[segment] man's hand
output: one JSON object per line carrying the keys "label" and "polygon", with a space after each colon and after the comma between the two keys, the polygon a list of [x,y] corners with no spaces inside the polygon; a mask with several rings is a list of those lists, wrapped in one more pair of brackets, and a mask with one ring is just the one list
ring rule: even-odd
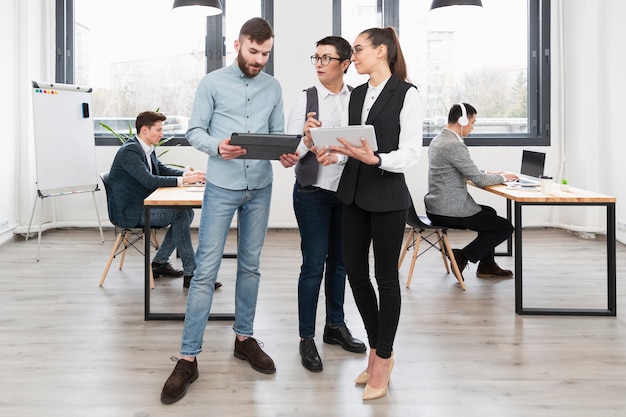
{"label": "man's hand", "polygon": [[295,154],[282,154],[279,159],[279,160],[283,167],[288,168],[294,166],[298,162],[299,158],[299,153],[297,150]]}
{"label": "man's hand", "polygon": [[183,177],[183,184],[192,184],[205,183],[206,181],[206,177],[204,172],[200,171],[187,171]]}
{"label": "man's hand", "polygon": [[519,176],[517,174],[508,172],[502,172],[501,175],[503,175],[506,181],[509,182],[507,181],[519,180]]}
{"label": "man's hand", "polygon": [[218,144],[218,154],[225,160],[229,160],[245,155],[248,151],[239,146],[231,145],[230,146],[231,138],[226,138]]}

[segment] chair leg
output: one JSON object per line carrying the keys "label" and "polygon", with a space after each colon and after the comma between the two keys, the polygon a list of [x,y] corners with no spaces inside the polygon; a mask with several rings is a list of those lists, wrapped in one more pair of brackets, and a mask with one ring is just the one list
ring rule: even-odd
{"label": "chair leg", "polygon": [[156,229],[151,229],[151,238],[154,245],[157,250],[160,248],[159,242],[157,238],[156,231]]}
{"label": "chair leg", "polygon": [[415,241],[411,263],[407,279],[406,288],[410,288],[411,280],[412,282],[412,277],[414,270],[416,260],[419,254],[419,248],[422,238],[422,231],[418,231],[416,236]]}
{"label": "chair leg", "polygon": [[450,273],[450,271],[447,260],[446,253],[446,246],[443,241],[443,235],[445,235],[445,233],[443,233],[439,230],[436,231],[436,232],[438,236],[438,242],[440,250],[441,255],[443,260],[443,263],[445,267],[447,273]]}
{"label": "chair leg", "polygon": [[407,237],[407,239],[398,262],[398,269],[400,269],[403,262],[405,256],[408,250],[408,249],[413,242],[414,230],[415,229],[411,228]]}
{"label": "chair leg", "polygon": [[129,236],[131,233],[130,231],[126,231],[123,242],[124,246],[124,250],[121,253],[120,259],[119,270],[122,270],[126,252],[127,248],[128,250],[129,242]]}
{"label": "chair leg", "polygon": [[449,257],[453,272],[463,290],[466,290],[464,281],[461,272],[458,267],[451,247],[447,238],[447,234],[444,233],[443,236],[444,243]]}
{"label": "chair leg", "polygon": [[123,232],[118,233],[118,234],[115,242],[109,257],[103,273],[100,280],[99,285],[101,287],[102,287],[107,275],[116,252],[121,242],[123,236]]}

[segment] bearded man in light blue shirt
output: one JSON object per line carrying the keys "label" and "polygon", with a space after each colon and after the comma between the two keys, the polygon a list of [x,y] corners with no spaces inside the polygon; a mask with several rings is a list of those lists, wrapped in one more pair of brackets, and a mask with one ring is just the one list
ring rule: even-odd
{"label": "bearded man in light blue shirt", "polygon": [[[230,144],[230,137],[233,132],[281,134],[284,130],[284,114],[281,88],[277,80],[261,71],[267,62],[273,43],[274,32],[268,22],[261,18],[252,18],[243,25],[235,45],[238,55],[234,65],[211,72],[203,78],[198,86],[186,138],[197,149],[209,155],[206,172],[206,186],[200,223],[196,259],[196,269],[190,285],[180,352],[181,358],[162,389],[161,402],[168,404],[176,402],[184,396],[189,385],[199,377],[196,357],[202,350],[202,341],[212,302],[214,285],[219,270],[227,236],[234,214],[238,214],[238,239],[234,330],[236,334],[234,352],[235,357],[248,361],[255,370],[268,374],[276,372],[274,362],[261,348],[260,344],[252,336],[260,276],[260,257],[268,224],[273,175],[270,160],[245,160],[246,150]],[[280,162],[285,167],[292,167],[298,160],[297,155],[281,155]]]}

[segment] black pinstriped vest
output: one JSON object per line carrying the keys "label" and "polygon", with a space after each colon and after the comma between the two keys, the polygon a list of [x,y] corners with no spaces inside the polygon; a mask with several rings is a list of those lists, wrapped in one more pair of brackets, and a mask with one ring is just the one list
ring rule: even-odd
{"label": "black pinstriped vest", "polygon": [[[375,212],[383,212],[403,210],[411,206],[411,198],[405,181],[404,174],[384,171],[377,167],[365,164],[355,159],[349,158],[342,175],[337,192],[338,199],[348,205],[354,204],[364,210]],[[372,107],[365,124],[374,125],[378,147],[378,153],[386,153],[398,149],[400,129],[400,112],[403,106],[405,95],[409,88],[414,86],[392,75]],[[362,111],[368,87],[367,83],[353,89],[349,104],[349,125],[355,125],[361,124]]]}

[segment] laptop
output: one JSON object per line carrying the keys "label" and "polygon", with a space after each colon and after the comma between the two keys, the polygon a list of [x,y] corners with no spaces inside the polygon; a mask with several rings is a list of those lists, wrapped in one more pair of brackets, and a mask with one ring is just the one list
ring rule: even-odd
{"label": "laptop", "polygon": [[545,153],[526,150],[523,150],[521,167],[518,184],[522,186],[539,186],[540,182],[539,177],[543,175],[545,162]]}

